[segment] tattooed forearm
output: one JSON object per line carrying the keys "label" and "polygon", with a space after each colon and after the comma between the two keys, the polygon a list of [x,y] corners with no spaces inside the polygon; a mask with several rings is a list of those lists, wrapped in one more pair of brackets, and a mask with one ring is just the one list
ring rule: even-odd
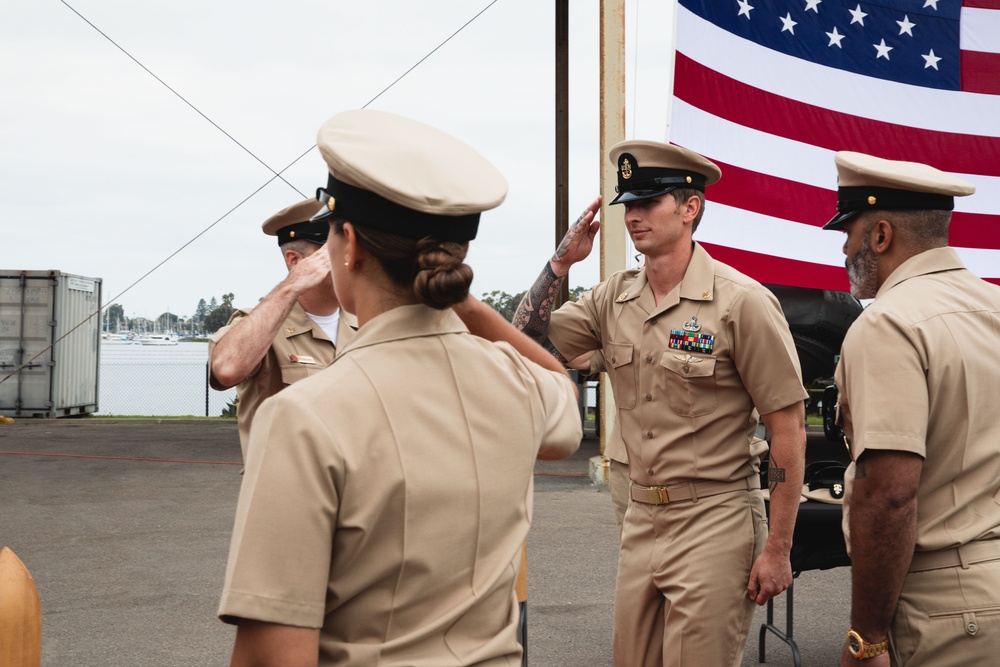
{"label": "tattooed forearm", "polygon": [[543,343],[543,347],[552,354],[552,356],[565,365],[568,365],[568,361],[555,347],[550,341],[546,338]]}
{"label": "tattooed forearm", "polygon": [[551,267],[550,263],[546,262],[545,267],[532,287],[525,294],[512,320],[514,326],[536,341],[541,342],[546,340],[550,322],[552,306],[559,294],[565,277],[556,276]]}
{"label": "tattooed forearm", "polygon": [[785,468],[777,467],[777,463],[772,452],[769,456],[769,464],[767,472],[767,479],[769,491],[772,493],[776,490],[777,484],[785,481]]}

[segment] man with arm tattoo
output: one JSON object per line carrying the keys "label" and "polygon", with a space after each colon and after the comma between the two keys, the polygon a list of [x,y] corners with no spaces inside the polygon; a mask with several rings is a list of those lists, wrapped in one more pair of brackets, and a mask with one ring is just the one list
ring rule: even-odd
{"label": "man with arm tattoo", "polygon": [[1000,644],[1000,425],[996,412],[996,388],[1000,383],[1000,289],[971,274],[948,245],[948,229],[955,197],[974,193],[973,184],[923,164],[886,160],[858,153],[840,151],[835,157],[838,173],[838,213],[824,228],[846,232],[843,249],[852,292],[858,299],[874,299],[847,332],[835,377],[840,393],[838,408],[853,460],[845,476],[845,534],[852,561],[851,626],[841,655],[841,665],[888,665],[912,667],[955,665],[982,667],[999,664]]}
{"label": "man with arm tattoo", "polygon": [[[598,225],[594,219],[601,201],[596,199],[574,225],[523,300],[513,322],[564,361],[600,349],[617,405],[617,425],[627,453],[630,501],[624,520],[615,600],[614,654],[617,667],[680,665],[740,665],[755,603],[762,604],[788,587],[792,580],[789,556],[804,467],[804,390],[793,340],[775,297],[758,283],[715,260],[692,237],[704,210],[704,189],[721,177],[717,165],[681,147],[646,141],[626,141],[612,148],[610,158],[618,168],[618,195],[612,204],[624,204],[626,227],[637,250],[645,256],[644,268],[619,272],[553,313],[552,304],[571,266],[590,254]],[[763,444],[754,437],[759,414],[772,434],[771,452],[783,467],[774,469],[769,537],[758,473]]]}

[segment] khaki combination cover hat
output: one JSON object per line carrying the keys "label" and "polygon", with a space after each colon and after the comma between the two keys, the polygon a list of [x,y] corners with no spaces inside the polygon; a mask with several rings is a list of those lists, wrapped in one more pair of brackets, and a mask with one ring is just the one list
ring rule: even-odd
{"label": "khaki combination cover hat", "polygon": [[842,230],[845,223],[864,210],[941,210],[950,211],[954,209],[954,197],[972,195],[975,191],[975,186],[953,175],[922,163],[888,160],[857,152],[841,151],[834,154],[838,173],[838,189],[837,214],[822,229]]}
{"label": "khaki combination cover hat", "polygon": [[321,209],[322,205],[316,198],[310,198],[292,205],[283,209],[266,220],[262,225],[262,229],[265,234],[278,237],[279,246],[291,241],[304,240],[321,246],[326,242],[329,231],[329,225],[325,222],[312,222],[311,218]]}
{"label": "khaki combination cover hat", "polygon": [[328,188],[318,190],[317,196],[325,207],[312,221],[342,218],[353,223],[412,238],[432,237],[439,240],[463,242],[475,238],[481,212],[499,206],[507,194],[507,183],[501,173],[478,152],[449,134],[420,122],[386,112],[373,110],[350,110],[335,115],[320,128],[317,143],[329,170]]}
{"label": "khaki combination cover hat", "polygon": [[721,177],[721,170],[713,162],[694,152],[676,145],[640,140],[629,140],[617,144],[609,151],[609,159],[617,168],[617,195],[609,204],[625,203],[656,197],[678,188],[693,188],[704,192],[706,186],[717,182]]}

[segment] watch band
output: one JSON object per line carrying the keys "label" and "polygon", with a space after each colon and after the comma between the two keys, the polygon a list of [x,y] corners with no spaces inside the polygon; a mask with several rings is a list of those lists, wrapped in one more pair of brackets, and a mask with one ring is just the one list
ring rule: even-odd
{"label": "watch band", "polygon": [[849,629],[846,639],[849,651],[854,658],[862,660],[872,658],[887,652],[888,644],[887,638],[878,643],[871,643],[867,641],[856,631],[852,628]]}

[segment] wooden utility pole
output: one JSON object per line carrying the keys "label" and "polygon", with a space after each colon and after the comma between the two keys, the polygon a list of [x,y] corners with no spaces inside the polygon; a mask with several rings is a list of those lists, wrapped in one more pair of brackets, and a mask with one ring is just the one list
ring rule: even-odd
{"label": "wooden utility pole", "polygon": [[[569,228],[568,194],[569,190],[569,159],[568,152],[569,140],[568,117],[569,92],[568,79],[568,43],[569,39],[568,16],[568,0],[556,0],[555,31],[555,210],[556,217],[555,232],[555,248],[559,244]],[[568,299],[569,285],[567,280],[562,285],[560,297],[553,305],[553,310]]]}
{"label": "wooden utility pole", "polygon": [[[611,147],[625,138],[625,0],[600,0],[600,136],[599,159],[603,200],[600,216],[601,221],[600,246],[601,255],[600,276],[602,281],[627,266],[626,234],[622,206],[609,207],[608,203],[616,196],[617,170],[607,157]],[[615,415],[614,399],[606,373],[600,376],[600,450],[603,455],[611,423],[608,417]]]}

